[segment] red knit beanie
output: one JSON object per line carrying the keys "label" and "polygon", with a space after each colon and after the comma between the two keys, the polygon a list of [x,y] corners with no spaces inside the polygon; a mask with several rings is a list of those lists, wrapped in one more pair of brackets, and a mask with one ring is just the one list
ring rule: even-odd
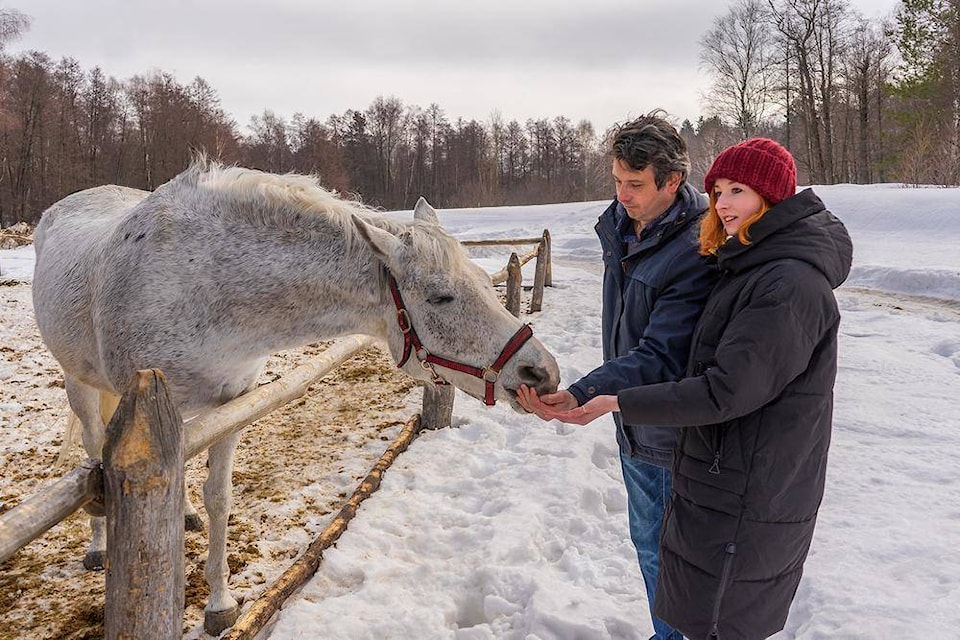
{"label": "red knit beanie", "polygon": [[705,177],[705,190],[708,195],[712,192],[716,180],[723,178],[749,186],[768,201],[771,206],[795,194],[796,190],[796,165],[794,159],[788,150],[773,140],[765,138],[753,138],[727,148],[718,155]]}

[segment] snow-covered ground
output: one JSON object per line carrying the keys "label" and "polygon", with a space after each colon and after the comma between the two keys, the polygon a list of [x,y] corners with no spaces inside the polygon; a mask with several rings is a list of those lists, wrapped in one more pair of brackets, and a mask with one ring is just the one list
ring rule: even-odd
{"label": "snow-covered ground", "polygon": [[[327,551],[318,573],[284,608],[262,637],[273,640],[399,638],[475,640],[488,639],[646,639],[652,633],[640,574],[627,531],[625,502],[612,423],[604,420],[584,428],[548,423],[459,395],[454,411],[456,428],[422,434],[386,474],[380,490],[365,503],[336,547]],[[848,225],[855,243],[855,265],[850,280],[837,293],[843,315],[833,441],[826,493],[805,574],[781,639],[954,638],[960,628],[960,353],[960,189],[908,189],[893,185],[816,187],[829,208]],[[556,354],[566,384],[600,364],[599,249],[592,227],[605,202],[440,211],[444,224],[460,238],[536,236],[547,227],[553,237],[553,287],[545,292],[543,312],[530,317],[538,338]],[[30,279],[32,247],[0,252],[1,277]],[[479,259],[491,272],[503,266],[505,256],[484,248]]]}

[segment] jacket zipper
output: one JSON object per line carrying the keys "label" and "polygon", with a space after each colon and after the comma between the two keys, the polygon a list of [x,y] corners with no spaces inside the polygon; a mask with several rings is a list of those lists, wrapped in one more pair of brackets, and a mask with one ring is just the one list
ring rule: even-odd
{"label": "jacket zipper", "polygon": [[728,584],[732,570],[733,561],[736,550],[736,545],[733,541],[724,546],[725,557],[721,575],[721,579],[714,606],[712,623],[710,632],[708,636],[709,640],[720,640],[719,624],[720,610],[722,599]]}
{"label": "jacket zipper", "polygon": [[715,475],[721,474],[720,465],[721,454],[723,447],[725,431],[724,427],[720,426],[716,427],[718,434],[716,447],[714,453],[714,460],[708,472]]}

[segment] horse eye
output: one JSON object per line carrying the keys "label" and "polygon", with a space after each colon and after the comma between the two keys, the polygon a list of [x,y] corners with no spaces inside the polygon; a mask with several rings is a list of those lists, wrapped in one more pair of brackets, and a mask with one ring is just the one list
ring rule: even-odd
{"label": "horse eye", "polygon": [[436,295],[428,298],[428,302],[433,305],[440,305],[448,303],[453,301],[453,296],[447,295]]}

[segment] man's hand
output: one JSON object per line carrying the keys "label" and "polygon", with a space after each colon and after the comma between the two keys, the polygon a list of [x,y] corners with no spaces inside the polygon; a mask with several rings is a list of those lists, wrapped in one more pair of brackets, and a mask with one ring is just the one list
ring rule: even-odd
{"label": "man's hand", "polygon": [[568,391],[563,391],[538,397],[538,392],[522,384],[518,393],[518,401],[526,410],[537,415],[545,420],[556,419],[566,423],[584,425],[603,415],[612,411],[619,411],[617,396],[613,395],[597,396],[582,406],[578,406],[576,398]]}
{"label": "man's hand", "polygon": [[518,393],[518,403],[526,410],[537,415],[546,421],[553,418],[547,414],[575,409],[580,405],[571,392],[564,390],[540,396],[532,389],[522,384]]}

